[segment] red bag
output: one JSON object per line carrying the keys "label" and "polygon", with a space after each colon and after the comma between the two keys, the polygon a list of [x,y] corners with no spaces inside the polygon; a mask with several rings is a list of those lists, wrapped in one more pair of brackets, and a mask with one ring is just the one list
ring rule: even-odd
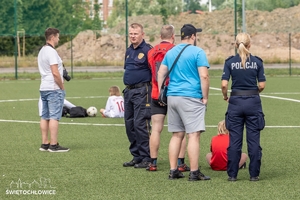
{"label": "red bag", "polygon": [[[157,73],[161,64],[162,60],[164,59],[165,55],[170,49],[174,47],[174,44],[168,43],[163,43],[165,42],[161,43],[152,48],[148,53],[148,61],[150,65],[152,74],[152,98],[157,99],[158,99],[159,93],[158,95],[157,77]],[[169,81],[167,78],[166,85],[168,85]]]}

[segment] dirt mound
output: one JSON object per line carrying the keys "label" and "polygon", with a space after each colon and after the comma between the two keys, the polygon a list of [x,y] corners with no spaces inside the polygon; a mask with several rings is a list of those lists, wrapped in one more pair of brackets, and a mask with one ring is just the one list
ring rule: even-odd
{"label": "dirt mound", "polygon": [[[300,5],[286,9],[277,9],[271,12],[261,11],[246,11],[246,31],[252,36],[252,46],[250,50],[254,55],[258,55],[265,60],[272,61],[287,61],[289,58],[289,37],[291,37],[291,54],[293,60],[300,62]],[[205,12],[202,14],[190,14],[184,13],[179,16],[173,16],[169,18],[169,23],[174,25],[176,29],[177,43],[180,43],[179,32],[183,24],[190,23],[197,27],[201,27],[203,31],[200,35],[197,45],[205,50],[210,61],[214,62],[220,60],[221,63],[226,57],[235,53],[234,44],[234,15],[233,10],[219,10],[221,11]],[[85,31],[78,34],[73,40],[73,59],[77,62],[84,62],[97,63],[105,61],[123,62],[126,48],[125,27],[124,21],[98,38],[94,31]],[[162,25],[162,21],[160,16],[136,16],[129,18],[129,24],[136,22],[143,24],[145,33],[145,40],[152,45],[159,43],[159,32]],[[70,42],[59,47],[58,51],[64,61],[71,59],[71,45]]]}

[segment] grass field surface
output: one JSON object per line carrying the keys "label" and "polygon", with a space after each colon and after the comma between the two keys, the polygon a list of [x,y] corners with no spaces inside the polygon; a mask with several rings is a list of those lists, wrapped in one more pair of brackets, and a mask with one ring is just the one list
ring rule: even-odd
{"label": "grass field surface", "polygon": [[[129,143],[125,132],[124,119],[116,119],[102,118],[100,114],[95,117],[79,118],[62,118],[59,128],[59,143],[71,149],[69,153],[51,153],[38,151],[41,141],[38,112],[39,80],[12,80],[0,81],[0,136],[1,140],[0,163],[0,199],[57,199],[61,200],[94,199],[215,199],[261,200],[266,199],[300,199],[299,165],[300,139],[299,135],[300,121],[299,117],[300,105],[299,77],[280,76],[282,77],[267,77],[266,88],[261,95],[266,123],[266,127],[261,133],[261,145],[263,149],[263,154],[260,178],[259,182],[250,182],[248,168],[239,171],[237,182],[228,182],[226,172],[217,172],[211,170],[205,160],[205,155],[210,151],[210,139],[217,134],[217,123],[223,119],[228,104],[223,100],[220,88],[220,77],[211,77],[209,100],[206,117],[206,132],[201,135],[201,144],[199,164],[203,173],[211,177],[210,181],[187,182],[188,172],[183,173],[187,177],[179,180],[168,180],[169,167],[168,154],[168,145],[171,134],[167,132],[167,126],[162,133],[158,161],[158,172],[148,172],[144,169],[124,168],[122,163],[132,159],[128,149]],[[79,80],[75,79],[65,83],[66,97],[71,103],[87,108],[94,105],[98,110],[105,105],[108,95],[108,88],[112,85],[118,85],[123,90],[122,78],[98,78],[100,79]],[[30,194],[36,192],[47,191],[52,194]],[[8,194],[8,192],[22,190],[19,194]],[[243,147],[243,152],[247,151],[245,141]],[[186,155],[186,163],[190,162]]]}

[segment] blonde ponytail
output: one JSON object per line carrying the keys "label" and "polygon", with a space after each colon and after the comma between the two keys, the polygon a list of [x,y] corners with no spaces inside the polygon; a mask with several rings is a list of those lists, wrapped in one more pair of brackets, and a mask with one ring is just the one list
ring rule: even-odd
{"label": "blonde ponytail", "polygon": [[241,64],[244,69],[245,69],[245,63],[247,59],[250,55],[250,53],[248,49],[250,48],[250,35],[246,33],[239,33],[236,37],[236,46],[238,50],[238,53],[241,59]]}

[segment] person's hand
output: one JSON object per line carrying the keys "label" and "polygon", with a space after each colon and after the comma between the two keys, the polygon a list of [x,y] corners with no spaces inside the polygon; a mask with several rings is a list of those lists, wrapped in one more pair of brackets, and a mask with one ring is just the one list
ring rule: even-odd
{"label": "person's hand", "polygon": [[229,97],[223,97],[223,100],[229,102]]}
{"label": "person's hand", "polygon": [[201,98],[203,99],[199,100],[204,104],[207,105],[208,101],[208,99]]}
{"label": "person's hand", "polygon": [[167,105],[161,102],[158,102],[160,106],[165,106]]}
{"label": "person's hand", "polygon": [[103,113],[105,109],[101,108],[100,111],[100,113]]}

